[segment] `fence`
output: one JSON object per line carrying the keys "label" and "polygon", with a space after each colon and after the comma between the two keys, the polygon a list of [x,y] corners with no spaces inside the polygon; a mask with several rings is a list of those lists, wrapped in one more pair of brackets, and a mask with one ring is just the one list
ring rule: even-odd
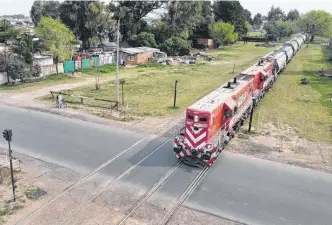
{"label": "fence", "polygon": [[[107,102],[111,103],[111,109],[113,109],[117,108],[119,104],[118,103],[117,101],[105,99],[92,98],[78,95],[69,94],[61,92],[60,94],[60,92],[50,91],[51,94],[53,98],[55,97],[54,94],[58,94],[65,95],[72,97],[75,97],[80,99],[82,104],[84,104],[84,99],[87,100],[93,100],[98,101]],[[112,104],[112,103],[114,103],[113,107]]]}
{"label": "fence", "polygon": [[63,65],[64,72],[67,73],[73,72],[81,68],[88,68],[105,65],[108,64],[114,64],[114,59],[113,54],[104,54],[106,55],[93,56],[89,59],[85,59],[73,61],[69,60],[64,62]]}

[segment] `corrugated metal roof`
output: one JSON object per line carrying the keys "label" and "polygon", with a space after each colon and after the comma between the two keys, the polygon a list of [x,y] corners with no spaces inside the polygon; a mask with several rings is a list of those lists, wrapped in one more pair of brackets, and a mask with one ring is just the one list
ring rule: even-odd
{"label": "corrugated metal roof", "polygon": [[154,48],[142,46],[143,47],[129,48],[122,48],[118,49],[122,52],[124,52],[130,54],[136,54],[146,52],[160,52],[160,50],[156,48]]}
{"label": "corrugated metal roof", "polygon": [[145,46],[141,46],[143,47],[138,47],[136,48],[144,51],[147,52],[148,51],[159,52],[160,50],[156,48],[147,47]]}
{"label": "corrugated metal roof", "polygon": [[119,51],[124,52],[130,54],[135,54],[142,53],[145,51],[135,48],[120,48]]}

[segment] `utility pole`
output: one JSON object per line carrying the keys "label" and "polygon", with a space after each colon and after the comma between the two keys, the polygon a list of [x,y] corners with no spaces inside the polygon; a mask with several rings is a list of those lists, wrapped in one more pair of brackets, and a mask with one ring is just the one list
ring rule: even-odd
{"label": "utility pole", "polygon": [[254,105],[253,103],[251,110],[249,123],[249,127],[248,132],[250,132],[251,131],[252,121],[254,109]]}
{"label": "utility pole", "polygon": [[13,167],[12,162],[12,152],[10,143],[12,139],[11,140],[12,134],[12,130],[8,129],[7,129],[3,131],[3,137],[8,141],[9,151],[10,166],[11,174],[12,188],[13,194],[13,198],[14,202],[16,201],[15,190],[16,187],[14,183]]}
{"label": "utility pole", "polygon": [[175,83],[174,96],[174,103],[173,108],[177,107],[176,106],[176,102],[177,90],[177,86],[178,80],[176,80]]}
{"label": "utility pole", "polygon": [[118,24],[117,39],[117,52],[116,67],[116,100],[119,104],[119,87],[118,72],[119,56],[119,40],[120,30],[119,32],[120,28],[120,17],[118,20]]}

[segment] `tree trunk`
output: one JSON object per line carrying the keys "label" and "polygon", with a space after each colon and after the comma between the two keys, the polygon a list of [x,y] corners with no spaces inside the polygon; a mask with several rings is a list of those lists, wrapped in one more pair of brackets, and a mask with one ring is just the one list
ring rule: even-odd
{"label": "tree trunk", "polygon": [[56,63],[56,71],[57,75],[59,75],[58,70],[58,60]]}

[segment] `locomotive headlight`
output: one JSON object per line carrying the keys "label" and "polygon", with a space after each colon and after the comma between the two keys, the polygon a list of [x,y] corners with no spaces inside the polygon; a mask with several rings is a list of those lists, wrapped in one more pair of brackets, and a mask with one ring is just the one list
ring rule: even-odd
{"label": "locomotive headlight", "polygon": [[199,121],[199,118],[196,114],[194,117],[194,121],[197,122]]}

